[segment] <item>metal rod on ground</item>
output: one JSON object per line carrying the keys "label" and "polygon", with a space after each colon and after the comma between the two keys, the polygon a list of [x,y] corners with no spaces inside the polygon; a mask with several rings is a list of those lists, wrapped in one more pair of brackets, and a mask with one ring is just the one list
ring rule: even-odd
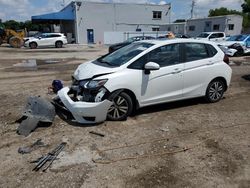
{"label": "metal rod on ground", "polygon": [[51,166],[53,162],[64,148],[66,145],[66,143],[62,143],[62,144],[61,148],[56,152],[58,153],[55,153],[53,157],[51,159],[49,163],[43,170],[44,173],[50,166]]}
{"label": "metal rod on ground", "polygon": [[105,137],[105,135],[103,134],[92,131],[88,132],[91,134],[92,134],[103,137]]}
{"label": "metal rod on ground", "polygon": [[[59,153],[57,152],[62,150],[60,149],[65,147],[64,146],[67,144],[64,142],[62,143],[55,148],[52,152],[50,152],[45,156],[41,158],[41,159],[33,170],[33,171],[37,171],[43,167],[47,162],[52,160],[52,156],[53,158],[57,153],[57,156],[60,152]],[[53,162],[55,160],[54,158]]]}

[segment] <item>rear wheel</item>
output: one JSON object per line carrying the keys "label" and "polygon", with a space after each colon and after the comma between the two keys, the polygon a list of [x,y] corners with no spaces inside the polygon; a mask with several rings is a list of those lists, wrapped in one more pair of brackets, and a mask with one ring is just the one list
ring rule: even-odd
{"label": "rear wheel", "polygon": [[37,47],[37,43],[33,42],[29,44],[30,48],[32,49],[36,49]]}
{"label": "rear wheel", "polygon": [[109,108],[107,116],[108,119],[113,121],[117,121],[126,120],[128,116],[132,113],[133,107],[133,103],[131,98],[127,93],[123,92],[121,92],[121,93],[113,98],[112,94],[110,98],[112,99],[113,105]]}
{"label": "rear wheel", "polygon": [[63,47],[63,43],[61,41],[57,41],[55,44],[55,47],[58,48],[62,48]]}
{"label": "rear wheel", "polygon": [[215,80],[213,81],[208,85],[206,93],[206,100],[211,103],[213,103],[217,102],[222,99],[223,96],[226,89],[225,87],[226,87],[223,81],[221,80]]}

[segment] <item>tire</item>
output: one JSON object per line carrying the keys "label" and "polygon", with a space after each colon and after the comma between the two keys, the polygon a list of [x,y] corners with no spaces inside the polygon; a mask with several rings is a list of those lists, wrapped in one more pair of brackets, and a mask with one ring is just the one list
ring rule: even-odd
{"label": "tire", "polygon": [[108,111],[107,118],[108,120],[115,121],[119,121],[126,120],[129,115],[131,115],[131,114],[133,110],[133,103],[131,98],[127,93],[123,92],[121,92],[121,93],[114,97],[112,95],[108,98],[112,99],[113,98],[113,100],[112,100],[114,103],[110,108]]}
{"label": "tire", "polygon": [[29,47],[32,49],[36,49],[38,45],[36,44],[38,43],[32,42],[29,44]]}
{"label": "tire", "polygon": [[63,47],[63,43],[61,41],[57,41],[55,44],[55,47],[58,48],[62,48]]}
{"label": "tire", "polygon": [[18,37],[14,36],[10,38],[9,43],[11,47],[16,48],[21,48],[23,45],[24,44],[23,39],[22,39]]}
{"label": "tire", "polygon": [[226,89],[226,87],[223,81],[219,79],[215,79],[217,80],[213,80],[208,86],[206,92],[206,97],[205,95],[207,102],[211,103],[215,103],[221,100],[223,96]]}

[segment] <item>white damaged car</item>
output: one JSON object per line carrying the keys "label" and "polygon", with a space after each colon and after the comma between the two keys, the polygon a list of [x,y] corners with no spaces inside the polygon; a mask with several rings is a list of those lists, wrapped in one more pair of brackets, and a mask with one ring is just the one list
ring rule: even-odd
{"label": "white damaged car", "polygon": [[216,44],[208,41],[200,41],[192,39],[173,39],[175,40],[157,41],[146,41],[136,42],[122,48],[112,53],[99,58],[96,60],[81,64],[74,73],[72,86],[61,89],[58,93],[57,101],[72,114],[75,120],[80,123],[97,123],[105,121],[107,119],[116,121],[124,120],[136,109],[147,106],[162,103],[198,97],[205,97],[208,102],[217,102],[222,98],[230,83],[232,71],[228,65],[229,59]]}

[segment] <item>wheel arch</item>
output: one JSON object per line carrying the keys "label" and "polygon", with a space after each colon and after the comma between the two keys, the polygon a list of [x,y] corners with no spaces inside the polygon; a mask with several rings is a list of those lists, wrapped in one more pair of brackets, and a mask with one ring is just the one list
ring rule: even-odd
{"label": "wheel arch", "polygon": [[29,41],[29,46],[30,48],[32,43],[36,44],[37,47],[38,45],[39,44],[35,41],[31,41],[30,43]]}
{"label": "wheel arch", "polygon": [[63,45],[63,41],[61,40],[57,40],[55,43],[56,46],[56,43],[61,42]]}
{"label": "wheel arch", "polygon": [[225,78],[221,76],[220,76],[218,77],[217,77],[213,79],[208,83],[207,87],[208,87],[210,83],[216,80],[221,80],[225,86],[225,91],[227,91],[228,87],[228,86],[227,82]]}
{"label": "wheel arch", "polygon": [[128,89],[124,89],[126,88],[122,89],[118,89],[114,91],[111,92],[111,95],[115,93],[118,95],[119,93],[124,92],[130,96],[132,100],[133,104],[133,109],[135,110],[139,109],[140,106],[136,96],[133,91],[132,91]]}

